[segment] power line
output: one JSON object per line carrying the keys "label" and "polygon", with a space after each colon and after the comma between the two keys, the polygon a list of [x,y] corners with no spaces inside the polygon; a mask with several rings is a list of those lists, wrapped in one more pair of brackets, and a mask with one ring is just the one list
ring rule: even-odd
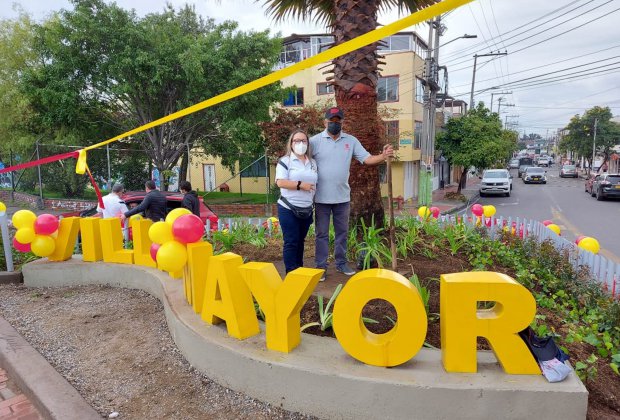
{"label": "power line", "polygon": [[[620,10],[620,7],[613,10],[595,18],[588,21],[582,24],[560,33],[550,37],[524,47],[514,51],[511,51],[511,55],[513,55],[524,50],[537,46],[543,43],[556,38],[565,34],[573,31],[598,20],[608,16]],[[452,73],[463,70],[471,68],[473,66],[468,66],[460,68],[451,70]],[[469,60],[465,60],[454,65],[463,64]],[[508,45],[509,46],[516,44],[516,42]],[[608,0],[606,4],[614,0]],[[570,19],[562,23],[567,23]],[[532,36],[538,35],[537,33]],[[597,7],[602,7],[602,5]],[[525,40],[521,40],[520,42]]]}
{"label": "power line", "polygon": [[[552,11],[542,16],[535,19],[515,28],[508,31],[501,35],[506,35],[536,22],[540,20],[570,6],[582,0],[576,0],[571,2],[566,5]],[[454,55],[460,55],[464,56],[471,55],[470,51],[479,47],[485,44],[485,42],[481,42],[471,46],[461,49],[452,53],[447,54],[446,57],[447,58]],[[462,53],[467,52],[466,55]],[[562,15],[558,16],[561,17]]]}

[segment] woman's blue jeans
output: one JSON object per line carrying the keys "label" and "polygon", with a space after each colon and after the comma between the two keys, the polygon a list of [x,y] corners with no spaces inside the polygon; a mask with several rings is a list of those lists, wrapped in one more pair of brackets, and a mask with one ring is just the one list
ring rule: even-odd
{"label": "woman's blue jeans", "polygon": [[300,219],[295,216],[292,211],[278,204],[278,216],[279,222],[283,235],[283,259],[285,267],[287,273],[300,267],[303,267],[304,242],[310,226],[313,220],[313,216],[306,219]]}

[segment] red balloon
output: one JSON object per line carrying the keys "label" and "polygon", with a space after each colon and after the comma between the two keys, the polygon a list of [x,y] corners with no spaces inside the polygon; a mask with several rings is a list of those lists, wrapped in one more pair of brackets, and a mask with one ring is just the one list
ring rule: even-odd
{"label": "red balloon", "polygon": [[191,243],[196,242],[201,239],[204,233],[204,225],[201,219],[195,215],[191,214],[187,214],[179,217],[175,220],[172,226],[172,232],[175,239],[182,243]]}
{"label": "red balloon", "polygon": [[547,226],[551,224],[553,224],[555,223],[551,220],[545,220],[542,222],[544,226]]}
{"label": "red balloon", "polygon": [[483,206],[479,204],[474,204],[471,209],[472,213],[476,216],[482,216],[484,211],[483,210]]}
{"label": "red balloon", "polygon": [[49,214],[40,214],[36,219],[34,225],[34,229],[36,234],[43,235],[49,235],[53,233],[57,230],[59,225],[59,221],[57,217],[53,215]]}
{"label": "red balloon", "polygon": [[581,240],[587,237],[584,235],[580,235],[576,238],[575,243],[577,246]]}
{"label": "red balloon", "polygon": [[24,253],[32,251],[31,250],[31,244],[23,244],[17,241],[16,238],[13,238],[13,245],[15,249],[19,251]]}
{"label": "red balloon", "polygon": [[440,209],[437,207],[431,207],[430,210],[431,213],[434,218],[438,218],[440,214]]}
{"label": "red balloon", "polygon": [[154,243],[152,243],[150,249],[150,254],[153,260],[156,261],[157,261],[157,252],[159,249],[160,248],[160,244]]}

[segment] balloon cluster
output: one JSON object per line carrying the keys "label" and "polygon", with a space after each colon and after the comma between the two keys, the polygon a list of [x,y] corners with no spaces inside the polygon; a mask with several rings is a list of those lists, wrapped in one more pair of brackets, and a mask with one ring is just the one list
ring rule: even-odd
{"label": "balloon cluster", "polygon": [[418,210],[418,215],[422,218],[426,219],[430,217],[431,216],[436,219],[438,219],[440,215],[440,210],[438,207],[432,206],[434,207],[420,206]]}
{"label": "balloon cluster", "polygon": [[151,256],[162,270],[172,272],[179,272],[185,265],[188,259],[186,244],[200,241],[204,232],[204,225],[201,219],[184,208],[178,208],[171,211],[167,216],[165,220],[154,223],[149,229],[148,235],[153,243],[150,250]]}
{"label": "balloon cluster", "polygon": [[554,232],[558,235],[561,236],[561,230],[559,226],[552,221],[550,220],[545,220],[541,223]]}
{"label": "balloon cluster", "polygon": [[42,214],[38,216],[33,212],[28,210],[19,210],[12,216],[12,222],[17,231],[13,240],[13,244],[14,248],[21,252],[31,252],[40,257],[46,257],[50,255],[54,252],[56,244],[55,239],[58,233],[59,221],[56,216],[49,214]]}
{"label": "balloon cluster", "polygon": [[600,245],[598,241],[594,238],[585,236],[580,234],[575,241],[575,243],[578,247],[586,250],[593,253],[593,254],[597,254],[600,250]]}
{"label": "balloon cluster", "polygon": [[486,219],[485,224],[490,227],[492,222],[490,218],[496,214],[496,208],[492,205],[487,205],[483,206],[479,204],[474,204],[471,208],[472,213],[477,219],[477,225],[480,225],[482,223],[481,219],[483,215]]}
{"label": "balloon cluster", "polygon": [[271,216],[273,217],[271,217],[264,221],[262,225],[264,229],[268,229],[269,227],[269,221],[271,222],[272,230],[274,233],[278,231],[279,223],[279,222],[278,218]]}

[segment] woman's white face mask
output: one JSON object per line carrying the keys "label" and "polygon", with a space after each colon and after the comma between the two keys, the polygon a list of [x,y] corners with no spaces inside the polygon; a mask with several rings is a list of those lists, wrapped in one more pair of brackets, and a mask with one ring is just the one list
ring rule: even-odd
{"label": "woman's white face mask", "polygon": [[308,147],[306,143],[294,143],[293,147],[293,151],[298,155],[304,155],[306,152]]}

